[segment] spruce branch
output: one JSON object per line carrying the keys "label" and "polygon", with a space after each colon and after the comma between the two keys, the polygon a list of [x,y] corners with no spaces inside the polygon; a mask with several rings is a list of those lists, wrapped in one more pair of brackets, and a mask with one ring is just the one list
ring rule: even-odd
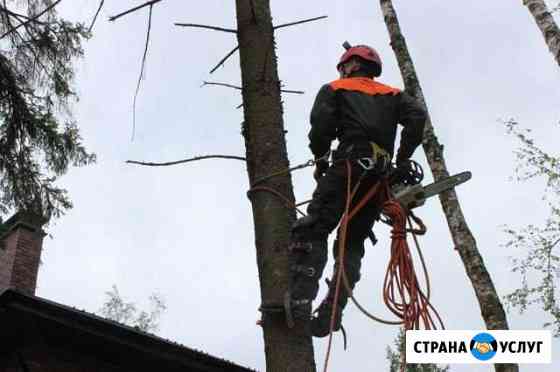
{"label": "spruce branch", "polygon": [[57,0],[57,1],[53,3],[42,11],[36,15],[30,18],[29,18],[25,21],[14,27],[13,27],[7,31],[1,36],[0,35],[0,39],[2,39],[13,32],[14,32],[21,27],[26,25],[35,21],[43,15],[51,10],[57,6],[62,0]]}

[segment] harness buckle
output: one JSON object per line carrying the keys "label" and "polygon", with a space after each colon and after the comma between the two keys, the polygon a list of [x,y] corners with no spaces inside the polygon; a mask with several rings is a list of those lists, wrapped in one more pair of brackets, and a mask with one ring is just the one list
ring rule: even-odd
{"label": "harness buckle", "polygon": [[371,157],[365,157],[357,158],[356,161],[365,171],[369,171],[377,169],[381,172],[385,171],[390,163],[391,157],[387,151],[380,146],[373,142],[369,142],[371,149]]}

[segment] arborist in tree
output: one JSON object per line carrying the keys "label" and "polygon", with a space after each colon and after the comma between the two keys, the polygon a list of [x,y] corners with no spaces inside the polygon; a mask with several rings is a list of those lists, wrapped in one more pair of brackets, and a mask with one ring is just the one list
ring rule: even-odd
{"label": "arborist in tree", "polygon": [[[329,335],[331,314],[334,300],[335,280],[330,280],[328,295],[318,308],[315,316],[311,318],[311,304],[317,295],[319,284],[328,256],[328,236],[338,224],[344,212],[347,194],[347,171],[345,160],[351,160],[351,175],[352,187],[360,180],[360,186],[351,202],[355,203],[390,170],[393,156],[398,124],[403,126],[400,144],[396,153],[396,168],[393,172],[394,177],[401,178],[410,174],[410,158],[417,147],[421,144],[427,114],[406,92],[375,81],[382,71],[382,63],[378,54],[372,47],[361,45],[352,47],[345,45],[347,49],[336,66],[341,78],[323,86],[318,93],[311,113],[310,148],[316,160],[315,178],[318,184],[307,210],[309,215],[300,219],[294,224],[290,246],[291,273],[290,288],[283,299],[287,318],[298,318],[311,319],[310,325],[311,333],[318,338]],[[347,228],[347,245],[344,265],[351,287],[360,279],[361,260],[364,255],[364,242],[380,212],[383,201],[374,198],[353,217]],[[348,300],[348,292],[342,287],[339,297],[334,330],[339,330],[341,326],[342,311]],[[332,155],[332,166],[328,160],[332,141],[337,139],[340,143]],[[336,261],[338,246],[338,235],[333,251]],[[338,263],[334,263],[333,278],[336,278]]]}

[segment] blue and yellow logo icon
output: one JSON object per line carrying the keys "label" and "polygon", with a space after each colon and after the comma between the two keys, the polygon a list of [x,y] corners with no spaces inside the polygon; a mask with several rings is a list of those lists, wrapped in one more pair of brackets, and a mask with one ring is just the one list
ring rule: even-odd
{"label": "blue and yellow logo icon", "polygon": [[479,360],[484,361],[489,360],[495,356],[498,347],[496,339],[491,335],[487,333],[479,333],[471,340],[470,345],[470,350],[472,355]]}

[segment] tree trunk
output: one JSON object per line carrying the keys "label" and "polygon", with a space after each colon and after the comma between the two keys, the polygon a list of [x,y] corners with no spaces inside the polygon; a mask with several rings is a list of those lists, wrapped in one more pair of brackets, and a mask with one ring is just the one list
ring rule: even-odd
{"label": "tree trunk", "polygon": [[545,41],[550,51],[553,55],[558,65],[560,66],[560,31],[555,21],[546,4],[543,0],[523,0],[523,3],[528,9],[534,18],[545,39]]}
{"label": "tree trunk", "polygon": [[[242,77],[244,112],[243,135],[245,139],[247,166],[250,183],[275,171],[289,167],[282,113],[282,107],[275,49],[274,33],[271,18],[269,0],[236,0],[239,48]],[[284,292],[288,289],[288,275],[289,271],[287,249],[290,229],[296,217],[294,210],[287,208],[283,201],[271,193],[258,191],[249,193],[253,211],[255,230],[255,238],[262,302],[268,304],[272,303],[281,304]],[[312,340],[298,321],[293,329],[287,328],[284,316],[280,314],[264,314],[262,324],[264,336],[267,372],[285,372],[289,371],[316,372]],[[267,180],[261,184],[279,191],[290,200],[294,201],[293,189],[290,173]]]}
{"label": "tree trunk", "polygon": [[[464,218],[455,189],[440,194],[439,198],[452,236],[455,247],[461,258],[478,300],[482,316],[488,330],[505,330],[509,329],[505,313],[491,278],[485,266],[475,240]],[[391,44],[399,65],[407,92],[418,100],[423,106],[428,111],[419,81],[410,55],[407,48],[405,40],[401,32],[396,13],[390,0],[380,0],[381,7],[390,36]],[[435,180],[439,180],[449,175],[443,155],[443,146],[438,141],[428,113],[424,135],[423,146],[428,162]],[[495,364],[496,372],[517,372],[519,367],[515,364]]]}

